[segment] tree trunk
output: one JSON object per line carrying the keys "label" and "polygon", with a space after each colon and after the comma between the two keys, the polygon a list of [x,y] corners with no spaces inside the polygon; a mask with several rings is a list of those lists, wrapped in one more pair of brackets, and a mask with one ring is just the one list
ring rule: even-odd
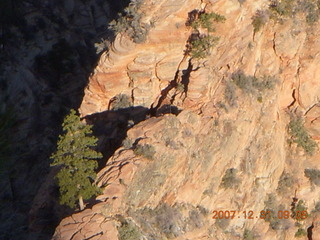
{"label": "tree trunk", "polygon": [[79,205],[81,212],[84,208],[84,204],[82,196],[79,196]]}

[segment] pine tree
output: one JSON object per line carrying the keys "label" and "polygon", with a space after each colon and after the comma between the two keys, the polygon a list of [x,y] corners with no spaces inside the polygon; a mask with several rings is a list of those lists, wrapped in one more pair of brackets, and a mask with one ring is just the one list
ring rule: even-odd
{"label": "pine tree", "polygon": [[66,116],[62,125],[64,134],[59,136],[59,140],[57,146],[57,151],[50,158],[54,160],[51,166],[61,166],[60,170],[56,176],[60,190],[60,203],[74,208],[77,201],[79,201],[80,210],[83,210],[83,199],[88,199],[95,195],[99,192],[99,188],[92,184],[96,176],[95,170],[98,164],[96,160],[102,157],[101,153],[96,152],[93,148],[97,143],[97,139],[92,134],[91,126],[85,124],[80,121],[80,117],[77,115],[75,110],[71,110],[69,115]]}

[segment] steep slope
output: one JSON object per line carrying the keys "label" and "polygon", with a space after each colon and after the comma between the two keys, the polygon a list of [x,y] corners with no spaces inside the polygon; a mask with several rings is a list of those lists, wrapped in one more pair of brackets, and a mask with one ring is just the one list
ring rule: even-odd
{"label": "steep slope", "polygon": [[[295,239],[296,234],[305,231],[309,239],[319,239],[318,203],[320,191],[317,172],[308,180],[304,169],[317,169],[318,148],[311,154],[301,148],[288,132],[288,122],[295,123],[295,119],[303,119],[307,130],[315,140],[319,139],[318,129],[319,81],[318,66],[320,46],[318,42],[320,30],[316,24],[306,23],[304,14],[297,13],[294,17],[286,17],[277,20],[268,13],[261,31],[255,31],[252,22],[257,10],[265,10],[269,8],[270,1],[226,1],[164,0],[156,2],[147,0],[141,6],[145,23],[153,22],[145,43],[136,44],[124,34],[118,35],[111,50],[103,54],[94,74],[90,79],[80,110],[83,116],[110,110],[115,96],[125,94],[130,96],[134,105],[149,108],[150,117],[132,127],[127,133],[126,144],[115,152],[98,175],[97,184],[103,188],[103,195],[97,197],[98,203],[63,220],[57,228],[53,239],[244,239]],[[220,37],[218,44],[206,59],[194,59],[185,53],[187,43],[193,29],[185,25],[189,13],[195,9],[222,14],[226,17],[225,23],[215,23],[216,31],[211,34]],[[215,220],[215,211],[236,211],[235,217],[231,219],[225,215]],[[299,210],[301,214],[306,208],[310,215],[304,219],[294,219],[292,213]],[[266,221],[259,216],[262,210],[276,214]],[[175,114],[165,114],[164,106],[180,110]],[[303,142],[312,144],[312,139],[306,137]],[[284,211],[289,217],[281,216]]]}

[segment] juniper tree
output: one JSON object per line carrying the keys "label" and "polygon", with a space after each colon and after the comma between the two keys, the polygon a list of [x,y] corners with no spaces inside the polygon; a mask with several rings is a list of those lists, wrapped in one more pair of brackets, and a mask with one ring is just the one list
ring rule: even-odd
{"label": "juniper tree", "polygon": [[60,194],[60,203],[74,208],[77,201],[79,201],[79,206],[82,211],[83,209],[83,199],[88,199],[95,195],[99,192],[99,188],[92,183],[96,176],[95,170],[97,167],[97,160],[102,157],[101,153],[96,152],[93,148],[97,145],[97,139],[92,134],[91,126],[85,124],[80,121],[80,117],[77,115],[75,110],[71,110],[70,114],[66,116],[62,125],[64,134],[60,135],[57,146],[57,151],[50,158],[54,160],[51,166],[59,166],[60,169],[56,176],[58,182]]}

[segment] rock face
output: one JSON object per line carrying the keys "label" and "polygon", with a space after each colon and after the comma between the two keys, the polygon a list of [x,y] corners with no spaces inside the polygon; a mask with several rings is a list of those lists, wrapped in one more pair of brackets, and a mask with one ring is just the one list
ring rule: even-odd
{"label": "rock face", "polygon": [[[319,41],[320,30],[317,25],[307,24],[302,15],[282,19],[283,24],[271,17],[259,31],[253,31],[252,18],[258,10],[267,9],[269,2],[265,0],[252,1],[219,0],[215,1],[165,0],[159,1],[145,0],[141,7],[145,23],[153,22],[145,43],[135,44],[124,34],[118,35],[110,51],[103,54],[97,67],[89,82],[80,110],[83,116],[110,110],[110,101],[119,94],[130,95],[134,106],[151,107],[151,116],[128,129],[126,142],[134,143],[119,148],[99,173],[96,182],[103,190],[103,194],[97,197],[97,203],[83,211],[62,220],[55,233],[53,239],[229,239],[295,239],[296,234],[305,231],[309,239],[319,239],[319,176],[318,172],[308,179],[304,169],[317,169],[318,149],[311,156],[293,141],[289,145],[288,125],[291,119],[300,118],[305,120],[304,126],[313,139],[319,140],[319,80],[318,67],[320,46]],[[192,31],[186,24],[188,13],[196,9],[221,14],[226,17],[225,23],[216,23],[214,36],[220,36],[220,41],[207,58],[198,60],[185,54],[187,41]],[[159,110],[166,105],[178,108],[178,114],[165,114]],[[295,219],[296,215],[307,209],[309,215],[304,219]],[[269,219],[263,220],[263,210],[274,215]],[[144,151],[137,151],[138,147],[145,146]],[[220,210],[220,219],[214,219]],[[234,217],[227,216],[234,211]],[[281,216],[285,212],[288,217]]]}

